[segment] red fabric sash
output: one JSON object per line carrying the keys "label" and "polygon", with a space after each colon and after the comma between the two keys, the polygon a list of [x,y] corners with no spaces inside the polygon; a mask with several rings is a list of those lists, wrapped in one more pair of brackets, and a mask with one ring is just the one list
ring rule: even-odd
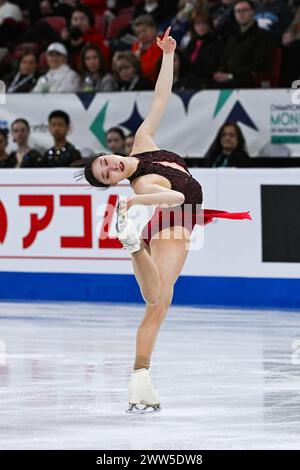
{"label": "red fabric sash", "polygon": [[214,218],[238,219],[240,220],[245,219],[253,220],[250,214],[250,211],[244,212],[230,212],[218,210],[208,209],[204,209],[203,211],[203,215],[204,225],[205,225],[213,221]]}

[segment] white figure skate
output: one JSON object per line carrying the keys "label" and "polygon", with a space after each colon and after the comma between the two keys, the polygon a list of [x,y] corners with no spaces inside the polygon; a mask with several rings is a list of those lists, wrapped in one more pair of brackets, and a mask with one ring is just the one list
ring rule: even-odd
{"label": "white figure skate", "polygon": [[130,379],[129,388],[129,400],[128,398],[129,407],[126,413],[140,414],[157,412],[161,410],[160,400],[151,382],[149,375],[149,369],[144,368],[133,371]]}
{"label": "white figure skate", "polygon": [[133,222],[128,216],[128,211],[122,208],[122,202],[128,198],[124,197],[119,197],[117,208],[117,220],[116,225],[117,235],[124,247],[128,249],[130,253],[134,253],[140,250],[141,245],[140,239]]}

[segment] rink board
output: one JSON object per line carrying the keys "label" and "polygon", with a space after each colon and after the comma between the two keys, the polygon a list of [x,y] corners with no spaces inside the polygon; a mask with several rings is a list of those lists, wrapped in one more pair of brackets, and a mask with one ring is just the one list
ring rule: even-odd
{"label": "rink board", "polygon": [[[131,261],[127,251],[121,247],[115,233],[115,209],[118,195],[129,195],[133,192],[127,183],[105,191],[94,191],[82,182],[74,184],[72,169],[35,170],[1,170],[0,184],[0,299],[47,300],[75,300],[115,302],[143,302],[134,278]],[[195,228],[189,253],[175,291],[174,300],[175,304],[250,307],[300,308],[300,217],[300,170],[296,169],[192,169],[192,175],[202,184],[204,196],[204,208],[224,210],[235,212],[250,211],[253,220],[231,220],[219,219],[206,226]],[[153,211],[141,206],[131,208],[131,215],[140,231]]]}

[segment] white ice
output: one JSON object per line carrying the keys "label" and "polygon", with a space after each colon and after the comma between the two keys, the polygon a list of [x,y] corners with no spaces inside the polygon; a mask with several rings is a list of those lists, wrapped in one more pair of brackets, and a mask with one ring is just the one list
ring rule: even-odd
{"label": "white ice", "polygon": [[161,399],[162,412],[153,415],[127,415],[127,388],[134,359],[136,330],[145,308],[138,305],[108,305],[91,303],[0,303],[0,449],[230,449],[300,449],[300,312],[224,310],[172,307],[159,333],[150,369],[152,381]]}

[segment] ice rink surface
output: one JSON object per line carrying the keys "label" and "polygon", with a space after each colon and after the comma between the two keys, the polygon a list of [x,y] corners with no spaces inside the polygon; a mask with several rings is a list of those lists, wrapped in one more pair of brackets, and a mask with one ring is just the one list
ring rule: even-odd
{"label": "ice rink surface", "polygon": [[161,399],[162,412],[155,414],[138,416],[126,414],[128,383],[134,359],[136,330],[143,315],[144,307],[137,305],[114,305],[75,303],[0,303],[0,449],[174,449],[300,449],[300,312],[224,310],[172,307],[160,331],[152,359],[151,370],[152,381]]}

